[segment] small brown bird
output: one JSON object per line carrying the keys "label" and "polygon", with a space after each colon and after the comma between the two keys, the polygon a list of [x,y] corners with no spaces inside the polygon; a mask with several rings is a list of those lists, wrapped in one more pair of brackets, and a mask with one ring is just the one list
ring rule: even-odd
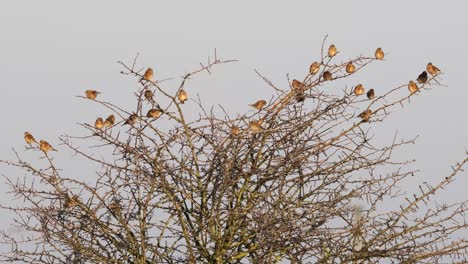
{"label": "small brown bird", "polygon": [[259,121],[250,121],[249,126],[252,131],[257,132],[262,131],[263,129],[262,125],[261,127],[261,122]]}
{"label": "small brown bird", "polygon": [[86,90],[85,93],[86,97],[91,100],[95,100],[98,94],[99,94],[101,93],[95,90]]}
{"label": "small brown bird", "polygon": [[104,126],[104,122],[102,118],[100,117],[98,117],[95,122],[95,128],[99,130],[103,128]]}
{"label": "small brown bird", "polygon": [[375,93],[374,89],[370,89],[367,93],[368,100],[369,99],[374,99],[375,97]]}
{"label": "small brown bird", "polygon": [[357,116],[362,119],[363,123],[364,122],[370,121],[369,120],[372,114],[372,111],[369,109],[368,109],[364,111]]}
{"label": "small brown bird", "polygon": [[251,106],[255,108],[256,110],[260,110],[268,103],[264,100],[260,100],[256,102],[253,104],[248,105]]}
{"label": "small brown bird", "polygon": [[160,109],[152,109],[147,112],[147,117],[152,118],[156,118],[160,117],[163,113]]}
{"label": "small brown bird", "polygon": [[302,90],[306,87],[304,87],[305,85],[301,82],[296,79],[293,79],[292,84],[292,88],[296,90]]}
{"label": "small brown bird", "polygon": [[408,88],[408,89],[412,95],[413,94],[416,93],[419,89],[417,85],[414,81],[409,81]]}
{"label": "small brown bird", "polygon": [[417,81],[420,83],[425,83],[428,79],[428,75],[426,71],[424,71],[418,76]]}
{"label": "small brown bird", "polygon": [[328,52],[328,56],[330,57],[334,57],[337,53],[338,52],[337,49],[334,44],[333,44],[329,46]]}
{"label": "small brown bird", "polygon": [[41,150],[45,153],[47,153],[49,151],[58,151],[52,147],[48,142],[44,140],[40,140],[39,144],[40,146],[39,145],[40,150]]}
{"label": "small brown bird", "polygon": [[384,52],[383,51],[380,47],[376,49],[375,54],[375,58],[379,60],[383,60],[384,56]]}
{"label": "small brown bird", "polygon": [[319,62],[313,62],[310,67],[310,71],[309,69],[310,74],[315,74],[320,70],[320,66]]}
{"label": "small brown bird", "polygon": [[147,100],[152,101],[153,99],[153,91],[151,90],[145,90],[144,95],[144,96]]}
{"label": "small brown bird", "polygon": [[144,73],[142,80],[151,81],[153,79],[154,73],[153,69],[150,66]]}
{"label": "small brown bird", "polygon": [[305,96],[303,91],[299,91],[295,93],[295,100],[298,102],[303,102],[305,100]]}
{"label": "small brown bird", "polygon": [[108,128],[112,127],[115,123],[115,118],[113,114],[111,114],[111,115],[107,117],[104,123],[104,126]]}
{"label": "small brown bird", "polygon": [[349,62],[346,66],[346,71],[349,75],[350,74],[354,73],[356,69],[353,63],[351,62]]}
{"label": "small brown bird", "polygon": [[354,89],[354,94],[358,96],[362,95],[365,91],[365,90],[362,84],[358,84]]}
{"label": "small brown bird", "polygon": [[236,136],[240,134],[241,132],[241,131],[238,126],[233,125],[231,128],[231,134],[232,136]]}
{"label": "small brown bird", "polygon": [[135,114],[131,114],[124,123],[123,125],[128,125],[132,126],[136,123],[138,116]]}
{"label": "small brown bird", "polygon": [[187,102],[188,98],[188,93],[184,90],[180,90],[178,94],[178,99],[180,102],[180,103],[184,104],[186,100]]}
{"label": "small brown bird", "polygon": [[431,75],[435,75],[440,72],[440,69],[435,66],[431,63],[428,63],[426,68],[427,72],[431,74]]}
{"label": "small brown bird", "polygon": [[38,143],[37,142],[33,136],[28,132],[24,132],[24,139],[26,143],[30,145],[34,143]]}
{"label": "small brown bird", "polygon": [[332,79],[332,75],[329,71],[325,71],[322,76],[325,81],[328,81]]}

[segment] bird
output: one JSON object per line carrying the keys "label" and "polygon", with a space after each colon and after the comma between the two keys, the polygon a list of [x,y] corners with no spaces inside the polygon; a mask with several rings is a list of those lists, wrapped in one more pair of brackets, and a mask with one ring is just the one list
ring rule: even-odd
{"label": "bird", "polygon": [[328,56],[330,57],[334,57],[337,53],[338,52],[337,49],[334,44],[333,44],[329,46],[328,52]]}
{"label": "bird", "polygon": [[372,114],[372,111],[369,109],[368,109],[364,111],[357,116],[362,119],[363,123],[364,122],[370,121],[369,120]]}
{"label": "bird", "polygon": [[429,62],[427,65],[426,69],[428,73],[432,74],[430,75],[435,75],[440,72],[440,69],[435,66],[431,63]]}
{"label": "bird", "polygon": [[295,100],[298,102],[303,102],[305,100],[305,96],[303,91],[297,91],[295,94]]}
{"label": "bird", "polygon": [[40,146],[39,145],[40,150],[41,150],[45,153],[47,153],[49,151],[58,151],[52,147],[48,142],[44,140],[40,140],[39,144]]}
{"label": "bird", "polygon": [[319,62],[313,62],[311,65],[309,70],[310,74],[315,74],[320,70],[320,66]]}
{"label": "bird", "polygon": [[369,99],[374,99],[375,97],[375,93],[374,89],[370,89],[367,93],[368,100]]}
{"label": "bird", "polygon": [[144,95],[144,96],[147,100],[152,101],[153,99],[153,91],[148,89],[149,90],[145,90]]}
{"label": "bird", "polygon": [[152,68],[150,67],[149,66],[145,72],[144,72],[142,80],[151,81],[152,81],[154,74],[154,72]]}
{"label": "bird", "polygon": [[135,114],[131,114],[124,123],[123,125],[128,125],[132,126],[136,123],[138,116]]}
{"label": "bird", "polygon": [[358,84],[354,89],[354,94],[358,96],[363,94],[365,91],[365,90],[362,84]]}
{"label": "bird", "polygon": [[100,117],[98,117],[95,122],[95,125],[94,125],[96,129],[100,130],[101,129],[104,127],[104,122],[102,118]]}
{"label": "bird", "polygon": [[30,145],[34,143],[38,143],[37,142],[34,137],[30,133],[26,131],[25,133],[24,131],[24,139],[26,143]]}
{"label": "bird", "polygon": [[419,89],[417,85],[414,81],[411,80],[410,82],[409,80],[408,89],[412,95],[413,94],[416,93]]}
{"label": "bird", "polygon": [[303,90],[305,85],[301,82],[296,79],[293,79],[292,84],[292,88],[296,90]]}
{"label": "bird", "polygon": [[249,105],[250,106],[254,107],[256,110],[260,110],[268,103],[264,100],[260,100],[254,103]]}
{"label": "bird", "polygon": [[375,54],[375,58],[379,60],[383,60],[384,56],[384,52],[383,51],[380,47],[376,49]]}
{"label": "bird", "polygon": [[111,115],[107,117],[104,123],[104,126],[109,128],[113,126],[115,123],[115,118],[113,114],[111,114]]}
{"label": "bird", "polygon": [[252,131],[257,132],[262,131],[263,129],[262,125],[261,127],[261,122],[259,121],[250,121],[249,126]]}
{"label": "bird", "polygon": [[178,99],[180,102],[180,103],[184,104],[186,100],[187,102],[188,98],[188,93],[184,90],[180,90],[178,94]]}
{"label": "bird", "polygon": [[91,100],[95,100],[98,94],[99,94],[101,93],[95,90],[86,90],[85,93],[86,97]]}
{"label": "bird", "polygon": [[152,118],[156,118],[160,117],[163,113],[160,109],[150,109],[147,113],[147,117]]}
{"label": "bird", "polygon": [[231,134],[232,136],[236,136],[240,134],[241,132],[241,131],[238,126],[233,125],[231,128]]}
{"label": "bird", "polygon": [[349,74],[351,74],[355,72],[356,68],[352,62],[349,62],[346,66],[346,72]]}
{"label": "bird", "polygon": [[322,78],[326,81],[328,81],[332,79],[332,75],[329,71],[325,71],[322,76],[324,77]]}
{"label": "bird", "polygon": [[417,81],[420,83],[425,83],[427,81],[428,77],[428,75],[426,71],[424,71],[418,76]]}

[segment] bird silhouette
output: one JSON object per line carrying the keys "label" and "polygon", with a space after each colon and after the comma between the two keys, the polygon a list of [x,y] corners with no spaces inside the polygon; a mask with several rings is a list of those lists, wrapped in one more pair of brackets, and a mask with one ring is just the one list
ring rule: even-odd
{"label": "bird silhouette", "polygon": [[417,80],[419,83],[423,83],[427,82],[428,78],[428,75],[426,71],[424,71],[418,76]]}
{"label": "bird silhouette", "polygon": [[49,151],[58,151],[52,147],[48,142],[44,140],[40,140],[39,145],[40,150],[44,152],[45,153],[47,153]]}
{"label": "bird silhouette", "polygon": [[86,97],[91,100],[95,100],[98,94],[99,94],[101,93],[95,90],[86,90],[85,93]]}
{"label": "bird silhouette", "polygon": [[363,123],[364,122],[370,121],[369,120],[372,114],[372,111],[369,109],[368,109],[364,111],[357,116],[362,119]]}
{"label": "bird silhouette", "polygon": [[332,75],[329,71],[325,71],[322,76],[325,81],[328,81],[332,79]]}
{"label": "bird silhouette", "polygon": [[309,74],[315,74],[320,70],[320,66],[319,62],[313,62],[310,66],[309,72],[311,73]]}
{"label": "bird silhouette", "polygon": [[178,94],[178,99],[182,105],[183,104],[184,104],[186,100],[187,102],[188,98],[188,93],[184,90],[180,90]]}
{"label": "bird silhouette", "polygon": [[133,113],[133,114],[130,115],[126,120],[123,125],[128,125],[133,126],[136,122],[138,117],[137,115]]}
{"label": "bird silhouette", "polygon": [[374,99],[375,97],[375,93],[374,89],[370,89],[367,93],[368,100],[369,99]]}
{"label": "bird silhouette", "polygon": [[249,126],[251,130],[255,132],[259,132],[263,130],[263,126],[262,128],[261,123],[260,121],[250,121]]}
{"label": "bird silhouette", "polygon": [[104,126],[108,128],[112,127],[115,123],[115,118],[113,114],[111,114],[111,115],[107,117],[104,123]]}
{"label": "bird silhouette", "polygon": [[349,74],[351,74],[355,72],[356,68],[352,62],[349,62],[346,66],[346,72]]}
{"label": "bird silhouette", "polygon": [[383,60],[384,56],[384,52],[383,51],[380,47],[376,49],[375,54],[375,58],[379,60]]}
{"label": "bird silhouette", "polygon": [[328,56],[330,57],[334,57],[337,53],[338,52],[337,49],[334,44],[333,44],[329,46],[328,52]]}
{"label": "bird silhouette", "polygon": [[24,131],[24,139],[26,143],[30,145],[34,143],[38,143],[37,142],[34,137],[30,133],[26,131],[25,133]]}
{"label": "bird silhouette", "polygon": [[292,88],[296,90],[303,90],[305,86],[304,84],[296,79],[293,79],[292,84]]}
{"label": "bird silhouette", "polygon": [[249,105],[250,106],[251,106],[257,110],[260,110],[268,103],[264,100],[260,100],[254,103]]}
{"label": "bird silhouette", "polygon": [[152,81],[152,80],[154,76],[154,72],[152,68],[150,67],[144,72],[142,80],[148,81]]}
{"label": "bird silhouette", "polygon": [[160,109],[150,109],[147,113],[147,117],[152,118],[156,118],[160,117],[163,113]]}
{"label": "bird silhouette", "polygon": [[101,129],[104,127],[104,122],[102,118],[100,117],[98,117],[95,122],[95,125],[94,125],[96,129],[100,130]]}
{"label": "bird silhouette", "polygon": [[435,66],[431,63],[428,63],[426,68],[427,72],[431,74],[431,75],[435,75],[440,72],[440,69]]}
{"label": "bird silhouette", "polygon": [[417,85],[414,81],[409,81],[408,85],[408,89],[412,95],[413,94],[416,93],[419,89]]}
{"label": "bird silhouette", "polygon": [[149,90],[145,90],[144,95],[145,98],[150,101],[153,101],[153,91],[148,89]]}
{"label": "bird silhouette", "polygon": [[365,90],[362,84],[358,84],[354,89],[354,94],[358,96],[362,95],[365,91]]}

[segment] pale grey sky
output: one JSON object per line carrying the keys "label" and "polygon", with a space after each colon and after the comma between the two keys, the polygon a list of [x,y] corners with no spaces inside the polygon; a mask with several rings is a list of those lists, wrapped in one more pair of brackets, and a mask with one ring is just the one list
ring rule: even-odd
{"label": "pale grey sky", "polygon": [[[55,146],[59,135],[78,130],[77,122],[91,122],[100,114],[86,102],[75,97],[89,87],[102,91],[105,96],[128,107],[134,103],[128,99],[135,86],[133,80],[119,74],[121,69],[116,60],[130,61],[139,51],[139,66],[153,66],[159,78],[177,77],[193,69],[216,49],[222,58],[239,59],[238,63],[218,67],[213,76],[202,74],[191,85],[208,104],[223,103],[232,113],[245,111],[245,105],[272,91],[252,72],[257,69],[281,87],[287,85],[285,76],[303,76],[311,62],[319,57],[321,41],[325,35],[340,49],[342,60],[361,54],[373,54],[375,48],[381,46],[388,54],[385,62],[372,65],[354,80],[361,79],[378,90],[386,90],[415,78],[424,69],[427,62],[433,62],[446,73],[443,77],[447,87],[438,88],[418,96],[403,109],[396,109],[386,123],[375,126],[376,140],[381,143],[390,142],[396,130],[403,136],[409,137],[419,135],[416,145],[408,147],[402,155],[418,159],[414,166],[422,170],[409,184],[416,185],[424,181],[435,183],[449,173],[451,164],[463,158],[468,145],[468,89],[465,85],[468,38],[466,32],[468,21],[464,1],[247,1],[23,1],[17,0],[0,2],[0,110],[2,114],[2,130],[0,140],[0,159],[13,159],[12,146],[21,153],[24,149],[23,132],[29,130],[38,138],[46,138]],[[455,200],[467,199],[468,174],[464,173],[444,193],[445,198]],[[64,152],[57,159],[62,168],[68,168],[70,173],[79,174],[83,164],[75,164],[70,153]],[[10,173],[9,169],[1,166],[0,173]],[[1,195],[0,203],[11,197]],[[0,191],[5,192],[6,188],[2,184]]]}

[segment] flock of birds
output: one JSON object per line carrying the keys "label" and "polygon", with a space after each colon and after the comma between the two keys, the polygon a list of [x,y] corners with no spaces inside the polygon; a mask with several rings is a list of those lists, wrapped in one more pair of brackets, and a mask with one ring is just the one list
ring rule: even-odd
{"label": "flock of birds", "polygon": [[[39,149],[45,153],[49,151],[57,151],[46,140],[40,140],[38,144],[34,137],[28,132],[24,132],[24,139],[28,145],[39,144]],[[112,113],[105,120],[101,117],[97,118],[94,125],[95,129],[100,130],[110,128],[115,125],[116,119]],[[428,73],[434,76],[441,71],[431,63],[428,63],[426,69],[417,77],[416,81],[421,84],[427,83],[428,78]],[[295,98],[299,103],[305,100],[304,92],[306,87],[302,82],[295,79],[292,82],[292,87],[295,92]],[[366,94],[368,99],[375,99],[375,90],[371,89],[366,92],[363,84],[358,84],[354,89],[354,94],[358,96]],[[149,110],[146,116],[149,118],[159,118],[164,112],[157,104],[156,107]],[[154,72],[152,68],[147,68],[140,81],[153,82]],[[259,132],[263,130],[262,124],[263,120],[254,121],[249,122],[249,128],[255,132]],[[188,100],[189,96],[185,90],[181,89],[177,94],[178,101],[183,104]],[[358,115],[363,122],[367,122],[371,118],[372,112],[369,108]],[[320,71],[321,62],[313,62],[310,67],[309,71],[312,76]],[[91,100],[95,100],[100,93],[95,90],[85,90],[85,97]],[[408,84],[408,89],[412,95],[417,92],[419,88],[415,81],[411,80]],[[267,104],[266,100],[261,100],[249,105],[257,110],[264,108]],[[137,122],[138,118],[137,114],[131,114],[123,125],[133,125]],[[154,104],[153,95],[153,91],[146,88],[143,94],[146,99]],[[336,46],[332,44],[328,49],[328,56],[332,59],[338,52]],[[356,67],[351,61],[346,65],[345,69],[348,74],[352,74],[356,71]],[[377,48],[375,52],[375,59],[379,60],[383,60],[385,55],[381,48]],[[231,133],[234,137],[238,135],[243,131],[237,126],[233,125],[231,128]],[[322,76],[323,80],[328,81],[333,79],[332,75],[330,71],[323,71]]]}

